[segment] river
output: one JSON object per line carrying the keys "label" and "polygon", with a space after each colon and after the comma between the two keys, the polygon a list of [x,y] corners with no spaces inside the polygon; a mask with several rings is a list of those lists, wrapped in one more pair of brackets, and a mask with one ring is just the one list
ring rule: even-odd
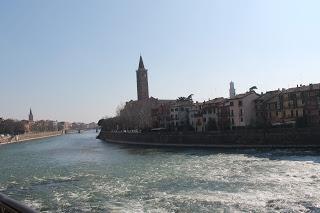
{"label": "river", "polygon": [[25,203],[41,212],[237,212],[249,211],[262,212],[272,212],[276,211],[291,212],[320,212],[320,150],[257,150],[253,149],[243,150],[189,149],[157,148],[150,148],[134,147],[111,144],[95,139],[96,132],[86,132],[81,134],[73,134],[38,140],[0,146],[0,192]]}

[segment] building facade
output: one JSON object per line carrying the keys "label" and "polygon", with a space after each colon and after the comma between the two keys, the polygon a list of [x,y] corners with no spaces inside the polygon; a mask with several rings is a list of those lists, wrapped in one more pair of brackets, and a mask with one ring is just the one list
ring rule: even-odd
{"label": "building facade", "polygon": [[275,90],[277,91],[269,91],[264,94],[261,94],[261,96],[255,100],[256,120],[256,126],[259,127],[265,127],[269,125],[275,125],[279,124],[283,122],[282,117],[282,101],[280,97],[281,91],[279,90]]}
{"label": "building facade", "polygon": [[189,123],[189,113],[193,105],[193,101],[187,101],[189,100],[184,101],[181,101],[177,100],[170,108],[170,125],[171,129],[177,130],[184,129],[188,129],[190,124]]}
{"label": "building facade", "polygon": [[307,86],[302,85],[292,88],[279,90],[277,91],[268,92],[256,100],[257,117],[259,122],[261,122],[266,125],[278,126],[279,125],[298,125],[313,126],[320,125],[320,84],[311,84]]}
{"label": "building facade", "polygon": [[152,128],[156,128],[169,129],[171,128],[170,124],[171,120],[170,113],[171,106],[175,104],[175,101],[169,100],[167,101],[163,100],[159,100],[159,101],[158,105],[153,108],[152,109],[152,119],[153,125],[152,123]]}
{"label": "building facade", "polygon": [[189,113],[189,123],[191,127],[192,127],[195,132],[203,132],[205,131],[205,127],[202,110],[203,103],[199,103],[197,102],[193,104]]}
{"label": "building facade", "polygon": [[229,101],[230,124],[230,128],[245,127],[255,124],[256,120],[255,104],[255,100],[259,97],[259,95],[253,91],[250,91],[245,93],[237,95],[233,98],[230,98]]}

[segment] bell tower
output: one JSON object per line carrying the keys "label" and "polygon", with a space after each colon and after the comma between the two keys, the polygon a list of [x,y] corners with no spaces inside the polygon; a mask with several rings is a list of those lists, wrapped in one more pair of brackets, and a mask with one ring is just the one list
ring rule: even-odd
{"label": "bell tower", "polygon": [[29,118],[29,122],[33,122],[33,114],[31,109],[30,107]]}
{"label": "bell tower", "polygon": [[230,83],[229,96],[230,98],[234,98],[236,96],[236,92],[234,86],[234,82],[231,81]]}
{"label": "bell tower", "polygon": [[148,82],[148,71],[149,70],[145,69],[142,57],[140,54],[139,66],[137,72],[136,70],[137,86],[137,91],[138,101],[145,100],[149,99]]}

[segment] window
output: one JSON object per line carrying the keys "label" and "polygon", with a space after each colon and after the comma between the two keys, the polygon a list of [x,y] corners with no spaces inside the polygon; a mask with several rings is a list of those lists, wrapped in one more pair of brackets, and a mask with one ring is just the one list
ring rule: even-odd
{"label": "window", "polygon": [[231,123],[232,121],[232,125],[234,125],[234,119],[232,117]]}
{"label": "window", "polygon": [[233,102],[230,102],[230,106],[233,106]]}
{"label": "window", "polygon": [[234,116],[233,110],[231,110],[231,116]]}
{"label": "window", "polygon": [[174,112],[174,110],[175,109],[171,108],[171,112]]}
{"label": "window", "polygon": [[178,108],[175,108],[175,111],[178,111]]}
{"label": "window", "polygon": [[238,106],[242,106],[242,101],[239,101],[238,104]]}
{"label": "window", "polygon": [[293,110],[291,110],[291,117],[293,117]]}
{"label": "window", "polygon": [[243,122],[243,117],[242,118],[241,116],[240,121]]}
{"label": "window", "polygon": [[240,114],[242,117],[243,113],[243,110],[241,108],[240,110]]}
{"label": "window", "polygon": [[290,100],[289,102],[289,106],[290,108],[294,107],[294,103],[293,100]]}
{"label": "window", "polygon": [[298,110],[296,110],[296,117],[298,117]]}
{"label": "window", "polygon": [[276,115],[277,117],[279,113],[277,112],[279,111],[276,111]]}

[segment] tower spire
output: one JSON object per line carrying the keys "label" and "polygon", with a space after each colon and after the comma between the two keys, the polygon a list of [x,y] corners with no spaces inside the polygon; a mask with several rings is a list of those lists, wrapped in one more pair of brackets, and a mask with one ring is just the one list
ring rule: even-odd
{"label": "tower spire", "polygon": [[33,122],[33,114],[31,109],[30,107],[29,117],[29,121],[32,122]]}
{"label": "tower spire", "polygon": [[140,53],[139,67],[139,69],[145,69],[144,66],[143,60],[141,55]]}

